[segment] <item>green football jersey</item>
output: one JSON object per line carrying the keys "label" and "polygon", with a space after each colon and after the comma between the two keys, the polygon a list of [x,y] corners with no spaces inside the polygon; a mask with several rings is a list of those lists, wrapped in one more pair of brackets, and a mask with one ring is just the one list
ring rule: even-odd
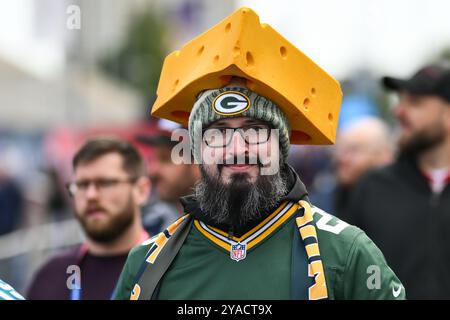
{"label": "green football jersey", "polygon": [[[168,268],[158,282],[157,290],[151,297],[157,299],[306,299],[312,275],[308,269],[308,256],[299,233],[295,218],[304,210],[293,202],[283,204],[257,226],[239,238],[229,238],[226,233],[196,220],[189,224],[189,231],[181,247]],[[373,242],[359,229],[346,223],[316,207],[311,207],[320,250],[320,256],[325,274],[328,299],[404,299],[406,295],[402,284],[387,264],[383,255]],[[114,299],[130,299],[139,275],[155,243],[156,237],[132,250],[122,272],[114,295]]]}
{"label": "green football jersey", "polygon": [[[161,281],[158,299],[221,299],[290,299],[290,284],[291,250],[286,244],[291,243],[297,237],[294,218],[296,206],[287,206],[280,212],[276,212],[270,216],[258,226],[238,239],[228,239],[226,234],[220,230],[208,226],[198,221],[195,221],[188,236],[174,261]],[[241,244],[235,251],[231,249],[234,242]],[[306,259],[303,259],[305,273],[307,268]],[[273,232],[266,232],[268,228],[273,228]]]}

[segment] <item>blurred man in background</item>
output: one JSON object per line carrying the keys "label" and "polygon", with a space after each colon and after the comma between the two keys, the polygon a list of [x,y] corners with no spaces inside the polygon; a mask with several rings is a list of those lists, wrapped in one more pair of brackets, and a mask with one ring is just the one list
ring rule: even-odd
{"label": "blurred man in background", "polygon": [[136,140],[151,147],[153,151],[151,159],[149,159],[148,170],[149,176],[151,180],[154,192],[154,197],[143,209],[143,223],[146,230],[151,234],[156,234],[163,230],[176,220],[183,214],[184,210],[179,199],[193,193],[194,187],[200,176],[198,165],[192,164],[175,164],[172,160],[171,153],[173,148],[179,141],[171,141],[171,132],[162,132],[151,136],[138,136]]}
{"label": "blurred man in background", "polygon": [[352,188],[363,175],[375,168],[390,164],[394,159],[394,148],[388,127],[382,120],[374,117],[367,117],[356,121],[343,130],[338,136],[336,146],[334,158],[337,183],[334,195],[334,208],[338,216],[344,217],[348,201],[348,197]]}
{"label": "blurred man in background", "polygon": [[399,101],[394,111],[400,127],[399,140],[400,155],[394,164],[374,172],[363,178],[356,188],[351,200],[348,220],[365,230],[384,253],[389,263],[402,281],[411,299],[450,298],[450,127],[450,68],[443,66],[433,65],[422,68],[410,79],[404,80],[387,77],[383,78],[383,84],[387,88],[399,93]]}
{"label": "blurred man in background", "polygon": [[148,238],[147,232],[143,229],[141,221],[141,207],[147,200],[150,190],[150,183],[146,175],[146,168],[140,153],[128,142],[113,138],[96,138],[86,142],[76,154],[73,161],[74,180],[68,184],[68,189],[73,199],[75,214],[83,229],[87,238],[84,244],[50,260],[35,275],[27,295],[27,299],[110,299],[114,288],[130,249]]}
{"label": "blurred man in background", "polygon": [[338,134],[333,158],[334,164],[334,173],[328,172],[322,173],[315,181],[316,189],[321,191],[312,194],[311,199],[315,200],[321,207],[333,212],[339,217],[346,220],[345,214],[348,204],[349,196],[353,187],[362,176],[373,169],[390,164],[394,158],[394,148],[388,127],[381,119],[371,116],[367,116],[352,121],[351,123],[342,128]]}

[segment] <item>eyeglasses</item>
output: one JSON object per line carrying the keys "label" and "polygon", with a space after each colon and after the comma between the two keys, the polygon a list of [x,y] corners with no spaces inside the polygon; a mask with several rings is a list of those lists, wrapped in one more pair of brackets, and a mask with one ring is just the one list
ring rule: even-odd
{"label": "eyeglasses", "polygon": [[225,127],[217,127],[209,128],[202,130],[203,135],[203,140],[207,146],[214,148],[219,148],[228,146],[232,140],[235,131],[239,132],[241,136],[247,144],[252,145],[256,145],[265,143],[269,140],[270,136],[270,127],[266,125],[251,125],[237,128]]}
{"label": "eyeglasses", "polygon": [[124,179],[102,178],[90,180],[83,180],[71,182],[66,184],[66,188],[68,191],[69,195],[73,197],[79,194],[85,194],[91,184],[93,184],[96,189],[100,192],[107,192],[112,190],[120,184],[125,183],[133,183],[137,181],[137,178],[133,177],[133,178]]}

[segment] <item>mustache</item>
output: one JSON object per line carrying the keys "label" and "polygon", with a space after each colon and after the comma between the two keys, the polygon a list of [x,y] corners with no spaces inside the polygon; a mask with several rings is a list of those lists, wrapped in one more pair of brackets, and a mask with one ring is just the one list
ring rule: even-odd
{"label": "mustache", "polygon": [[233,164],[252,164],[260,166],[263,166],[263,164],[259,158],[258,156],[251,156],[245,155],[244,157],[235,155],[234,156],[226,158],[225,159],[222,164],[218,164],[219,166],[223,166]]}
{"label": "mustache", "polygon": [[402,125],[406,127],[409,127],[410,125],[410,123],[408,119],[404,117],[397,117],[397,121]]}
{"label": "mustache", "polygon": [[264,166],[263,165],[258,156],[252,156],[250,157],[246,155],[245,157],[239,157],[235,155],[235,156],[230,157],[226,158],[222,164],[218,164],[218,170],[220,175],[222,171],[224,167],[224,166],[234,164],[245,164],[256,165],[260,168]]}
{"label": "mustache", "polygon": [[91,203],[93,204],[88,204],[88,205],[84,211],[84,214],[86,214],[90,212],[96,211],[100,211],[107,212],[107,210],[102,206],[97,203]]}

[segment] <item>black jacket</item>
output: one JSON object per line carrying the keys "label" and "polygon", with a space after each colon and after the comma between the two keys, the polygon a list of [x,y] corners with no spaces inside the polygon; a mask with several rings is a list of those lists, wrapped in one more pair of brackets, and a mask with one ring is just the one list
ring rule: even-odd
{"label": "black jacket", "polygon": [[405,156],[401,156],[393,165],[371,172],[359,182],[355,188],[350,201],[349,209],[343,219],[362,228],[381,250],[384,254],[388,263],[405,286],[408,299],[450,299],[450,184],[439,194],[433,194],[426,179],[421,173],[413,160]]}

